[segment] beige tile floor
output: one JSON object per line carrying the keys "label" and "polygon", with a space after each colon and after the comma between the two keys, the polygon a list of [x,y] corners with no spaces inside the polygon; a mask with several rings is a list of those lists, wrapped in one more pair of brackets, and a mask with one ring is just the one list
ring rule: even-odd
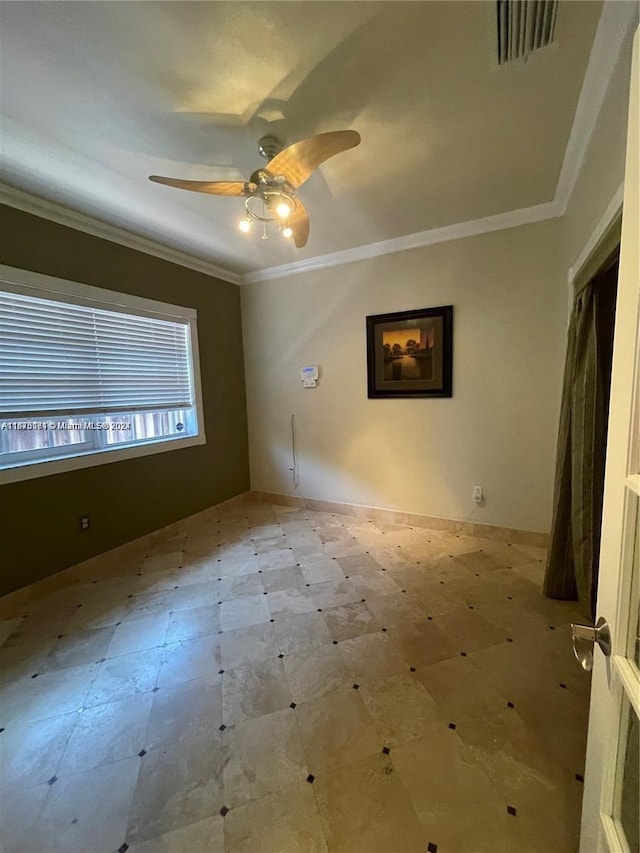
{"label": "beige tile floor", "polygon": [[560,853],[577,850],[589,684],[571,655],[568,622],[579,616],[573,604],[546,600],[540,593],[544,553],[538,549],[319,512],[247,503],[220,509],[218,517],[185,535],[158,542],[145,557],[116,561],[97,577],[88,575],[14,613],[5,606],[0,627],[0,743],[2,850],[6,853],[218,853],[419,853]]}

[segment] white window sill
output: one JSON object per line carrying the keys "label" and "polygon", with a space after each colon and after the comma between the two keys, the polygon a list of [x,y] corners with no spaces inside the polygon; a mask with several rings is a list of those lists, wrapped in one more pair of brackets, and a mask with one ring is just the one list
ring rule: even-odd
{"label": "white window sill", "polygon": [[7,468],[0,470],[0,485],[8,484],[95,466],[172,451],[206,443],[206,438],[203,433],[196,436],[179,437],[146,442],[130,446],[103,450],[72,456],[68,456],[55,460],[43,462],[32,462]]}

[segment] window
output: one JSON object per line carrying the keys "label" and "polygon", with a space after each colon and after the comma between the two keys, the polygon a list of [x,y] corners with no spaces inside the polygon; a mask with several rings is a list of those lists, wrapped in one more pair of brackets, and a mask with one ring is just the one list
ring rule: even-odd
{"label": "window", "polygon": [[179,307],[0,266],[0,482],[8,482],[178,448],[204,442],[197,347],[196,310]]}

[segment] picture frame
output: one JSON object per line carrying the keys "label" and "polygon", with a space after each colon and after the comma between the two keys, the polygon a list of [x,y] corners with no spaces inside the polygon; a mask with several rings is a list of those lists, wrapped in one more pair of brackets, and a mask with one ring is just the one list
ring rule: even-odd
{"label": "picture frame", "polygon": [[368,398],[379,398],[452,397],[453,333],[453,305],[368,316],[366,316],[367,348]]}

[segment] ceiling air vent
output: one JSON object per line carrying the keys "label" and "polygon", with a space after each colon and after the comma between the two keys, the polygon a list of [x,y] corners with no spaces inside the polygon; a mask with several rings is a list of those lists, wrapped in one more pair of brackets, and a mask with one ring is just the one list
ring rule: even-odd
{"label": "ceiling air vent", "polygon": [[497,12],[498,61],[501,65],[519,60],[525,60],[533,52],[551,43],[553,39],[556,19],[558,0],[497,0],[496,6]]}

